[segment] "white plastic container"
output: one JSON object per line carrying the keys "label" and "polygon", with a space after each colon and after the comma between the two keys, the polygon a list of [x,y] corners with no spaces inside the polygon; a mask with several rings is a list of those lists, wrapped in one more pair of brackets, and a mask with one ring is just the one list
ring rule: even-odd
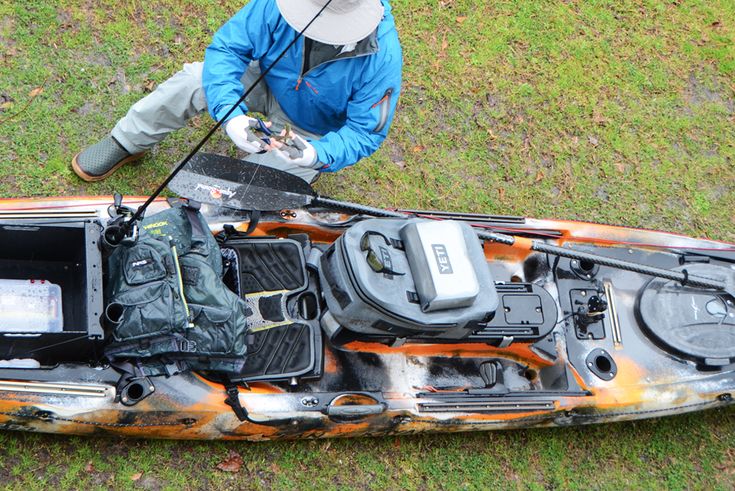
{"label": "white plastic container", "polygon": [[61,286],[42,280],[16,280],[0,279],[0,333],[48,333],[61,332],[63,328],[62,292]]}

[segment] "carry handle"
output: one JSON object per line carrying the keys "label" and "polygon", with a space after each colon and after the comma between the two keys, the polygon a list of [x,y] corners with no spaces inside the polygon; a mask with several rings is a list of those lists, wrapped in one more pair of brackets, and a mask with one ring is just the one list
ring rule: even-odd
{"label": "carry handle", "polygon": [[377,403],[379,404],[363,405],[357,405],[327,406],[323,412],[331,418],[358,419],[364,417],[383,413],[386,409],[386,403]]}

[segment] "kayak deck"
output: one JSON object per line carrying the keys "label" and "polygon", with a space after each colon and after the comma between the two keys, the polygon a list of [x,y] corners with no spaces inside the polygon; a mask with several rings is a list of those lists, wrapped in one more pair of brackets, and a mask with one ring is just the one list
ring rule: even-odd
{"label": "kayak deck", "polygon": [[[0,368],[0,424],[1,428],[72,434],[112,434],[143,437],[198,439],[246,439],[303,438],[413,433],[423,431],[465,431],[610,422],[682,413],[731,404],[735,383],[733,365],[699,359],[664,348],[642,325],[637,309],[639,294],[652,279],[636,273],[601,267],[594,272],[596,286],[586,279],[587,270],[569,260],[544,257],[528,262],[529,254],[496,244],[485,244],[484,252],[496,279],[510,283],[518,278],[540,285],[553,297],[558,309],[550,334],[526,342],[492,343],[468,340],[438,343],[419,338],[390,343],[380,339],[344,340],[336,344],[311,321],[274,327],[259,333],[238,397],[249,418],[241,423],[226,402],[224,385],[192,373],[154,379],[154,392],[131,407],[115,401],[118,373],[110,367],[64,362],[38,369]],[[708,250],[710,262],[729,268],[735,261],[732,245],[653,232],[571,222],[467,216],[467,221],[561,242],[568,246],[667,268],[679,267],[682,254],[669,248],[688,251],[694,261],[698,251]],[[350,217],[335,213],[297,210],[263,218],[253,235],[287,237],[305,233],[316,244],[330,244],[350,224]],[[0,202],[0,220],[39,219],[60,214],[102,220],[109,200],[104,198],[75,201]],[[575,302],[598,291],[603,288],[609,307],[604,318],[581,329],[573,314]],[[213,231],[230,222],[243,231],[249,226],[239,215],[205,207]],[[289,276],[278,268],[295,273],[286,260],[261,267],[262,277],[253,279],[266,293],[276,287],[262,285],[269,274],[275,280]],[[315,296],[313,273],[276,288]],[[291,308],[310,310],[294,297]],[[167,207],[165,200],[155,202],[158,209]]]}

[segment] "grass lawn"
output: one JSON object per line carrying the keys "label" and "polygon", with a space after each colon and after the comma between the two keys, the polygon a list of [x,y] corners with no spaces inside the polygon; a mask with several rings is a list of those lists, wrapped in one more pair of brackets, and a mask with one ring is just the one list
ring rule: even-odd
{"label": "grass lawn", "polygon": [[[321,179],[317,187],[325,194],[378,206],[443,209],[578,219],[662,229],[735,242],[735,3],[731,0],[487,0],[393,0],[405,56],[404,87],[400,108],[388,141],[377,154],[353,168]],[[709,488],[732,489],[735,485],[735,410],[600,427],[357,440],[252,444],[124,441],[0,433],[0,486],[15,488],[189,488],[236,487],[331,488],[350,486],[362,488]],[[89,186],[76,178],[68,165],[74,153],[103,136],[128,107],[188,61],[199,60],[212,34],[245,0],[158,0],[119,2],[108,0],[0,0],[0,197],[150,192],[212,123],[205,115],[167,140],[139,165],[124,168],[107,181]],[[215,466],[236,451],[245,463],[239,473],[224,473]],[[226,137],[218,134],[207,150],[234,153]]]}

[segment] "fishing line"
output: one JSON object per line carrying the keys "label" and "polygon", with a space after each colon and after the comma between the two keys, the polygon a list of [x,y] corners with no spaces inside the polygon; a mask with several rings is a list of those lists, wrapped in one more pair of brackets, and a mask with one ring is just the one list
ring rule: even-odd
{"label": "fishing line", "polygon": [[17,354],[11,354],[16,359],[22,359],[32,354],[49,349],[88,338],[88,334],[83,334],[82,336],[75,337],[56,343],[50,345],[46,345],[38,348]]}
{"label": "fishing line", "polygon": [[160,194],[173,179],[198,152],[204,145],[240,105],[255,88],[296,43],[302,37],[305,32],[319,17],[332,2],[334,0],[328,0],[319,11],[306,25],[279,55],[276,59],[257,79],[244,93],[237,102],[230,109],[210,130],[207,134],[190,152],[176,167],[170,174],[158,187],[148,199],[137,210],[131,217],[122,224],[124,235],[128,232],[132,224],[141,219],[147,208]]}

